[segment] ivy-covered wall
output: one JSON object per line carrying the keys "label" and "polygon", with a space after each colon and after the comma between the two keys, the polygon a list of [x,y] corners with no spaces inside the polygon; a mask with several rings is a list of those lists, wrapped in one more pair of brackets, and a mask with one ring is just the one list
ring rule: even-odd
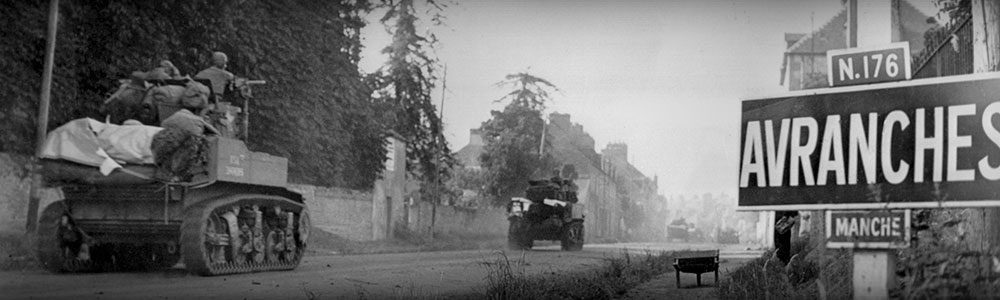
{"label": "ivy-covered wall", "polygon": [[[155,67],[160,60],[169,59],[185,74],[191,75],[208,66],[211,51],[222,51],[228,54],[230,71],[241,77],[266,80],[268,84],[254,88],[255,100],[250,105],[251,115],[249,145],[250,149],[290,158],[290,181],[315,185],[369,188],[377,176],[384,158],[383,129],[376,117],[371,90],[357,66],[361,44],[358,30],[366,24],[359,15],[372,7],[367,1],[244,0],[127,1],[123,0],[61,1],[49,126],[50,130],[70,120],[85,117],[101,118],[99,106],[117,84],[118,79],[127,78],[132,71],[145,71]],[[0,152],[33,153],[35,124],[45,47],[48,1],[0,1],[0,98]]]}

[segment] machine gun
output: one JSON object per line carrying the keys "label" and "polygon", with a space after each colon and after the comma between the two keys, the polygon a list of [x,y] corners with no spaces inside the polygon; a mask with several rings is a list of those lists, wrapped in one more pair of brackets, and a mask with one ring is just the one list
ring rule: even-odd
{"label": "machine gun", "polygon": [[[237,91],[240,98],[242,106],[241,108],[242,114],[241,122],[242,124],[240,132],[241,138],[244,142],[247,142],[249,137],[249,102],[253,97],[251,87],[255,85],[262,85],[266,84],[266,80],[249,80],[251,79],[237,77],[230,85],[230,90]],[[229,100],[228,98],[218,102],[220,103],[215,107],[228,106],[230,102],[224,100]],[[225,109],[224,114],[232,113],[230,109]]]}

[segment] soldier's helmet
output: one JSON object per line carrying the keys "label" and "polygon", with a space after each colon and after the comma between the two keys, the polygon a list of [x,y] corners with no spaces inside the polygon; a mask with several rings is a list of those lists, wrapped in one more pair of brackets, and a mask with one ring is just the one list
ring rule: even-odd
{"label": "soldier's helmet", "polygon": [[225,68],[226,65],[228,61],[228,58],[226,54],[222,52],[213,52],[212,57],[212,64],[217,67],[221,68]]}

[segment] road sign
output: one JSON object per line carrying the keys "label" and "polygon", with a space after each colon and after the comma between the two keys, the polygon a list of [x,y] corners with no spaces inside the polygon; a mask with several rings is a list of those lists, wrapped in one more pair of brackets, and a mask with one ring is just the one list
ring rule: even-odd
{"label": "road sign", "polygon": [[832,87],[906,80],[911,79],[909,42],[900,42],[876,47],[843,49],[839,50],[831,50],[827,52],[828,80]]}
{"label": "road sign", "polygon": [[909,246],[910,236],[910,210],[878,210],[856,211],[836,211],[828,210],[826,218],[827,248],[853,248],[878,249],[905,248]]}
{"label": "road sign", "polygon": [[956,207],[1000,206],[1000,72],[805,91],[775,97],[743,101],[739,186],[739,210],[799,210]]}

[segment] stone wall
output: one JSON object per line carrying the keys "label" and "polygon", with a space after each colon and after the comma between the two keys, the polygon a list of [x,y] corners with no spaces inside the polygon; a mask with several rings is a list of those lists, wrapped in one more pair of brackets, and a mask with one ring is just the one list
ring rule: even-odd
{"label": "stone wall", "polygon": [[[30,172],[30,158],[23,155],[0,153],[0,232],[24,232],[26,225],[28,202],[31,187]],[[46,188],[41,191],[39,212],[50,203],[62,198],[61,193],[58,189]]]}
{"label": "stone wall", "polygon": [[435,209],[431,203],[423,202],[418,202],[405,206],[404,214],[410,229],[420,233],[428,233],[431,227],[432,217],[432,212],[436,212],[434,219],[434,233],[439,234],[471,234],[494,235],[506,235],[508,227],[507,214],[504,208],[470,208],[438,205]]}
{"label": "stone wall", "polygon": [[319,187],[308,185],[290,184],[289,189],[301,193],[310,212],[310,216],[314,227],[340,236],[351,240],[366,241],[373,239],[372,228],[372,193],[332,187]]}

